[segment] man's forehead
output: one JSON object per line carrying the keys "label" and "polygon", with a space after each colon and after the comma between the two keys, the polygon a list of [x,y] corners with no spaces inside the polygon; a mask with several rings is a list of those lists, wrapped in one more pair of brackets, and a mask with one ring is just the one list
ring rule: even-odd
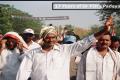
{"label": "man's forehead", "polygon": [[101,36],[102,37],[98,40],[105,39],[111,39],[111,36],[109,35],[105,35]]}
{"label": "man's forehead", "polygon": [[14,40],[16,39],[9,37],[8,37],[5,39]]}
{"label": "man's forehead", "polygon": [[8,41],[17,41],[17,40],[10,37],[6,38]]}
{"label": "man's forehead", "polygon": [[108,37],[110,38],[111,36],[107,34],[102,36],[103,37],[109,38]]}
{"label": "man's forehead", "polygon": [[52,33],[48,33],[46,37],[50,37],[57,36],[57,34]]}

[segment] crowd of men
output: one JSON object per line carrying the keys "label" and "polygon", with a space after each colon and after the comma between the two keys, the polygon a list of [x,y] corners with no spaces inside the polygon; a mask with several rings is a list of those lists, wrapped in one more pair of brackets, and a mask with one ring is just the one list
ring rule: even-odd
{"label": "crowd of men", "polygon": [[[119,54],[120,41],[118,37],[116,36],[111,36],[110,30],[113,25],[113,22],[111,16],[105,23],[103,29],[81,40],[79,40],[77,36],[72,32],[68,31],[66,33],[63,37],[62,41],[59,41],[60,37],[58,34],[57,30],[52,26],[43,27],[40,32],[40,39],[38,35],[36,36],[39,38],[34,38],[35,34],[33,30],[29,28],[24,30],[22,34],[23,35],[20,35],[16,32],[10,31],[12,32],[8,32],[2,36],[0,36],[0,80],[71,80],[101,80],[120,80],[120,52]],[[71,77],[70,76],[70,65],[71,57],[72,57],[75,56],[75,60],[74,60],[77,64],[77,73],[74,74],[75,78]],[[73,63],[72,66],[74,66]]]}

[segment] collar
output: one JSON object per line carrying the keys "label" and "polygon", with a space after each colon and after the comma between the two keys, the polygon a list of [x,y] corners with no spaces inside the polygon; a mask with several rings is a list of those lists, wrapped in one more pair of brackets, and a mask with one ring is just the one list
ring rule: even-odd
{"label": "collar", "polygon": [[[107,57],[111,56],[112,53],[113,55],[113,52],[109,47],[108,50],[105,56],[103,57]],[[93,51],[94,49],[97,54],[97,56],[102,57],[102,55],[100,55],[97,49],[95,48],[97,47],[93,47]]]}
{"label": "collar", "polygon": [[31,45],[35,42],[32,41],[26,44],[29,46]]}
{"label": "collar", "polygon": [[115,54],[113,50],[110,48],[108,48],[109,52],[113,54]]}
{"label": "collar", "polygon": [[57,45],[54,45],[53,50],[57,50],[60,51],[59,44],[55,44]]}
{"label": "collar", "polygon": [[[56,44],[54,45],[52,50],[55,50],[60,51],[60,49],[59,44]],[[46,51],[42,49],[42,48],[41,46],[41,52],[46,52]]]}

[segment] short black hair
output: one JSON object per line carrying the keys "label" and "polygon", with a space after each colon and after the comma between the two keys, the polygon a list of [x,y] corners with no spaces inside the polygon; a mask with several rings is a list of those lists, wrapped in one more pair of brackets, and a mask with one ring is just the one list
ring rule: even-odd
{"label": "short black hair", "polygon": [[120,41],[120,38],[117,36],[112,36],[111,39],[111,41],[116,42],[116,41]]}
{"label": "short black hair", "polygon": [[[110,32],[107,32],[103,35],[109,35],[110,37],[110,41],[112,37],[112,36]],[[102,37],[102,36],[101,35],[101,37]]]}

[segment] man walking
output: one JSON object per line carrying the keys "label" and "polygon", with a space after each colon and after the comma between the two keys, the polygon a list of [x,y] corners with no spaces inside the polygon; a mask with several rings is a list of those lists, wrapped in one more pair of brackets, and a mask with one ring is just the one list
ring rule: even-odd
{"label": "man walking", "polygon": [[112,22],[108,20],[105,25],[103,30],[88,37],[87,37],[80,41],[78,41],[72,44],[65,44],[61,45],[57,44],[57,32],[54,27],[44,27],[41,31],[41,37],[43,40],[43,44],[42,42],[41,48],[37,49],[34,53],[34,51],[30,51],[30,55],[29,53],[23,60],[19,69],[16,80],[27,80],[30,76],[31,80],[70,80],[69,69],[70,61],[70,57],[73,55],[78,55],[74,53],[79,53],[79,54],[89,47],[95,41],[105,34],[107,32],[110,30],[111,23]]}

